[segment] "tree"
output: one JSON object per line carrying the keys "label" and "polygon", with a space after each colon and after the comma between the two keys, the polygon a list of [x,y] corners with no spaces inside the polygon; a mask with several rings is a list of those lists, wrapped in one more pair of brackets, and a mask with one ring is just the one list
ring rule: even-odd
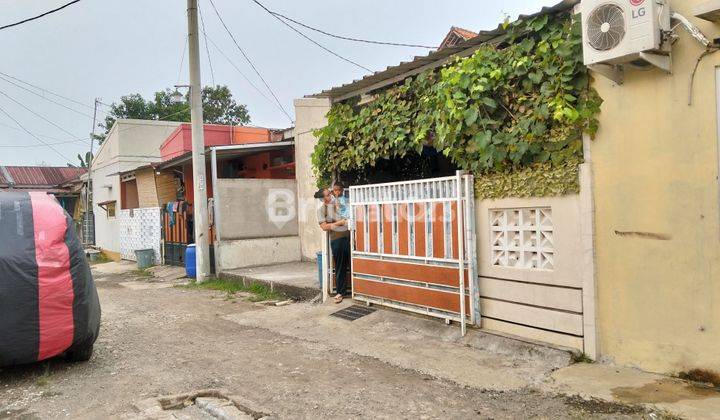
{"label": "tree", "polygon": [[[147,100],[137,93],[122,96],[119,103],[113,103],[104,121],[100,126],[105,130],[104,134],[95,136],[101,144],[117,119],[134,119],[161,120],[185,122],[190,122],[189,93],[185,95],[185,102],[178,103],[172,102],[173,89],[166,89],[155,93],[153,100]],[[202,89],[202,95],[204,122],[213,124],[236,125],[250,123],[250,117],[246,105],[236,103],[229,88],[225,86],[207,86]]]}

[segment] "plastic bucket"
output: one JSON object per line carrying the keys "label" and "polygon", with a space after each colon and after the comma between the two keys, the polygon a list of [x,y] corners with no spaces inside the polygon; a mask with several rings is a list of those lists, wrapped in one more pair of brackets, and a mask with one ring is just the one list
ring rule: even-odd
{"label": "plastic bucket", "polygon": [[153,249],[144,249],[140,250],[134,250],[137,262],[138,269],[144,269],[155,265],[155,255]]}
{"label": "plastic bucket", "polygon": [[195,244],[190,244],[186,246],[185,255],[185,264],[186,276],[190,278],[196,278],[196,249]]}

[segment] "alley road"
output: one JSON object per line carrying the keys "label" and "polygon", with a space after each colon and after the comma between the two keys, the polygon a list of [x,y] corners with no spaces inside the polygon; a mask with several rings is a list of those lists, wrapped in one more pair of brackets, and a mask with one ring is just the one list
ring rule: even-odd
{"label": "alley road", "polygon": [[92,361],[84,364],[70,364],[60,360],[0,370],[0,418],[137,418],[134,403],[145,399],[209,388],[222,388],[251,401],[279,418],[533,418],[644,418],[645,414],[629,407],[584,402],[562,396],[547,395],[530,389],[503,393],[465,387],[348,352],[337,351],[331,354],[315,343],[274,333],[264,329],[242,326],[221,318],[232,313],[263,310],[262,306],[239,299],[227,299],[223,293],[170,287],[154,288],[139,280],[128,285],[134,279],[128,273],[97,278],[103,311],[102,329]]}

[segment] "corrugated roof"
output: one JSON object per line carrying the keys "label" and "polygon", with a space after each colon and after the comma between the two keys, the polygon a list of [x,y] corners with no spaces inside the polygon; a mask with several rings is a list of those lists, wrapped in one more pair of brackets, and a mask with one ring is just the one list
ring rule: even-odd
{"label": "corrugated roof", "polygon": [[[349,83],[327,89],[315,94],[306,97],[337,99],[356,91],[374,87],[373,85],[392,79],[421,68],[429,64],[445,61],[455,55],[488,42],[506,33],[501,24],[495,29],[480,32],[474,37],[464,41],[454,46],[431,52],[425,56],[416,56],[412,61],[404,62],[394,66],[389,66],[384,70],[365,76],[361,79],[357,79]],[[551,7],[543,7],[539,12],[529,15],[518,15],[518,21],[543,14],[555,13],[568,10],[578,4],[581,0],[563,0]]]}
{"label": "corrugated roof", "polygon": [[11,184],[16,187],[54,187],[79,178],[79,176],[85,173],[86,169],[82,168],[66,167],[23,166],[0,166],[0,186],[7,186]]}

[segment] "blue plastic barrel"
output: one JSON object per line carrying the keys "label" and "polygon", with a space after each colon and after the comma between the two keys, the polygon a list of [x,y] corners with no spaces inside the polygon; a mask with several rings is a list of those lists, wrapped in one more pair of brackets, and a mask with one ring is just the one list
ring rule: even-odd
{"label": "blue plastic barrel", "polygon": [[317,264],[318,270],[318,278],[319,288],[322,289],[323,268],[323,263],[322,252],[320,251],[316,253]]}
{"label": "blue plastic barrel", "polygon": [[190,244],[186,246],[185,257],[185,264],[186,276],[190,278],[196,278],[196,251],[195,244]]}

